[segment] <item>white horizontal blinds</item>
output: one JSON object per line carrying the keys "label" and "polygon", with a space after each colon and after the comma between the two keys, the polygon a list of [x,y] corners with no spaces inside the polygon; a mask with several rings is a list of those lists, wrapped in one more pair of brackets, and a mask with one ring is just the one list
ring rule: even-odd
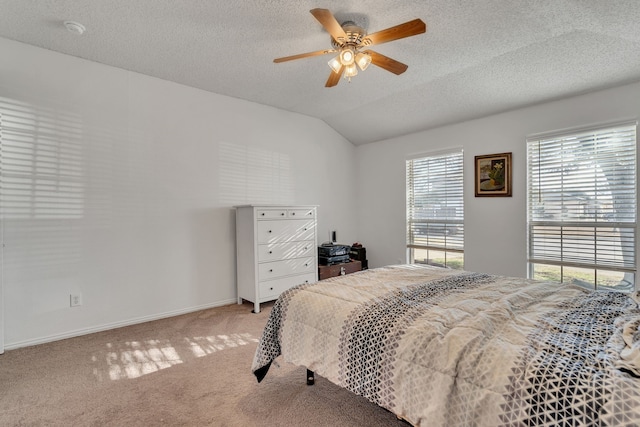
{"label": "white horizontal blinds", "polygon": [[4,219],[40,219],[53,218],[62,219],[81,218],[84,210],[84,183],[81,135],[81,127],[77,117],[55,110],[34,107],[28,104],[0,97],[0,110],[2,111],[1,132],[2,155],[0,159],[0,168],[2,185],[0,194]]}
{"label": "white horizontal blinds", "polygon": [[464,217],[463,194],[463,151],[458,151],[435,155],[422,158],[407,160],[407,246],[415,248],[457,250],[462,251],[464,247]]}
{"label": "white horizontal blinds", "polygon": [[528,140],[528,173],[529,263],[542,263],[631,272],[635,272],[636,207],[636,123],[592,130]]}

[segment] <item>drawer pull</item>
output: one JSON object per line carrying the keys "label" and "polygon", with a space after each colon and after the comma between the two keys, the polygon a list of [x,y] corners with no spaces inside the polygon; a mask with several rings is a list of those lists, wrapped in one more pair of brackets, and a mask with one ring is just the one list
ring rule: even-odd
{"label": "drawer pull", "polygon": [[284,216],[286,214],[283,212],[282,211],[281,216]]}
{"label": "drawer pull", "polygon": [[310,264],[307,263],[305,263],[305,267],[306,267]]}
{"label": "drawer pull", "polygon": [[270,287],[270,289],[272,292],[274,288],[272,287]]}
{"label": "drawer pull", "polygon": [[307,228],[304,228],[304,231],[307,231]]}
{"label": "drawer pull", "polygon": [[272,233],[272,230],[268,230],[268,233]]}
{"label": "drawer pull", "polygon": [[273,252],[271,250],[267,253],[272,254]]}
{"label": "drawer pull", "polygon": [[273,272],[273,269],[270,269],[269,272]]}
{"label": "drawer pull", "polygon": [[262,211],[261,216],[265,216],[265,213],[263,212]]}
{"label": "drawer pull", "polygon": [[292,216],[295,216],[295,212],[292,212]]}

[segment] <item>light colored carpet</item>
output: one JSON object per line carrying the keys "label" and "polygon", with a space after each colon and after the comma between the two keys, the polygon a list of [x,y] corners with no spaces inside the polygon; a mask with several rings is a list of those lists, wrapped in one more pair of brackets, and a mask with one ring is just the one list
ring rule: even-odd
{"label": "light colored carpet", "polygon": [[306,369],[279,362],[279,367],[273,366],[262,383],[258,384],[250,369],[254,353],[272,304],[264,304],[260,314],[251,314],[252,304],[234,304],[170,318],[31,347],[8,351],[0,357],[0,426],[329,426],[409,426],[389,412],[319,377],[314,386],[307,386],[305,380]]}

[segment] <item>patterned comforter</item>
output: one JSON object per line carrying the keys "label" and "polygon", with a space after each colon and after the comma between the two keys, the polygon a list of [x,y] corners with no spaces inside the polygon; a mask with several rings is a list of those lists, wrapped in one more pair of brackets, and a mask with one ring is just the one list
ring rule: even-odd
{"label": "patterned comforter", "polygon": [[292,288],[281,295],[274,305],[255,355],[252,370],[261,382],[273,360],[280,355],[287,362],[306,367],[334,383],[364,397],[417,426],[476,426],[640,425],[640,310],[637,303],[626,294],[615,292],[590,292],[580,287],[421,266],[406,265],[379,268]]}

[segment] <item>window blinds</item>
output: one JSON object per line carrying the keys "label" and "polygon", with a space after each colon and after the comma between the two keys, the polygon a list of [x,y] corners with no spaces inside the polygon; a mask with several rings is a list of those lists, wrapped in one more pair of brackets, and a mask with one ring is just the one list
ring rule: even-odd
{"label": "window blinds", "polygon": [[527,140],[528,158],[528,200],[529,262],[629,272],[635,272],[636,218],[636,123],[624,123],[600,129],[578,131],[571,134],[548,135]]}
{"label": "window blinds", "polygon": [[462,251],[464,247],[463,165],[463,153],[461,149],[454,152],[443,153],[422,158],[407,160],[406,164],[407,196],[407,246],[412,248],[457,250]]}

